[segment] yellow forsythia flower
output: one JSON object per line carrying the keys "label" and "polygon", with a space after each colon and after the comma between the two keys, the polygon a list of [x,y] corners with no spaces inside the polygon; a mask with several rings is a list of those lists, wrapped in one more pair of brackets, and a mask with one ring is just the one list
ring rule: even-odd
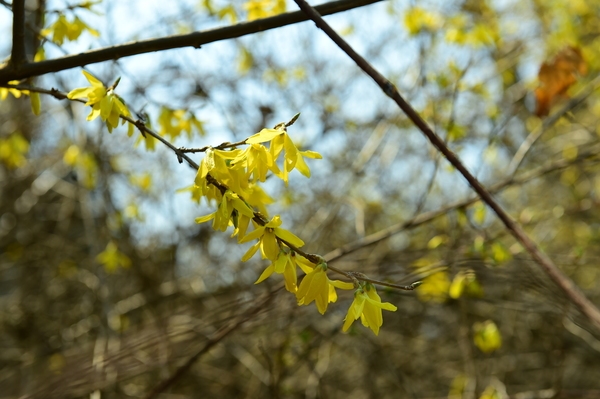
{"label": "yellow forsythia flower", "polygon": [[361,321],[364,326],[370,328],[377,336],[383,322],[382,315],[382,309],[390,311],[396,311],[397,307],[390,303],[382,303],[380,297],[377,293],[374,286],[369,283],[360,284],[362,285],[356,290],[353,301],[348,311],[343,327],[343,331],[347,331],[354,321],[360,317]]}
{"label": "yellow forsythia flower", "polygon": [[218,208],[214,213],[201,217],[195,219],[196,223],[203,223],[213,219],[213,229],[218,230],[225,231],[229,225],[231,220],[232,214],[236,210],[238,214],[246,216],[247,218],[251,218],[255,215],[252,210],[245,202],[240,199],[238,195],[229,190],[222,196],[221,202]]}
{"label": "yellow forsythia flower", "polygon": [[[15,98],[20,98],[21,94],[28,94],[28,91],[22,91],[17,89],[0,87],[0,100],[5,100],[10,92]],[[17,79],[13,81],[9,81],[8,84],[13,85],[17,85],[20,83]]]}
{"label": "yellow forsythia flower", "polygon": [[297,300],[299,305],[308,305],[315,301],[318,310],[322,315],[327,311],[328,303],[337,301],[337,294],[334,288],[346,289],[350,289],[354,288],[353,284],[335,280],[330,280],[326,274],[327,267],[326,263],[321,263],[313,268],[303,279],[296,293]]}
{"label": "yellow forsythia flower", "polygon": [[502,338],[499,330],[495,323],[490,320],[488,320],[482,323],[478,322],[473,325],[474,335],[474,343],[482,352],[486,353],[490,353],[500,348],[502,344]]}
{"label": "yellow forsythia flower", "polygon": [[283,274],[285,281],[285,287],[289,292],[294,293],[297,291],[297,274],[296,269],[295,256],[293,256],[293,252],[288,252],[284,250],[280,250],[277,260],[265,269],[255,283],[257,284],[263,281],[274,273]]}
{"label": "yellow forsythia flower", "polygon": [[285,12],[286,8],[286,4],[285,0],[250,0],[245,3],[243,7],[247,10],[248,14],[248,20],[251,21],[257,19],[264,18]]}
{"label": "yellow forsythia flower", "polygon": [[107,272],[112,272],[116,271],[119,267],[128,268],[131,264],[131,260],[126,255],[119,251],[117,245],[111,240],[106,247],[104,251],[97,255],[96,259],[99,263],[103,264]]}
{"label": "yellow forsythia flower", "polygon": [[248,242],[258,238],[259,240],[255,245],[250,248],[242,258],[242,261],[246,261],[252,257],[260,247],[263,259],[268,259],[272,261],[276,261],[280,250],[277,241],[277,237],[297,247],[303,246],[304,242],[299,238],[289,231],[279,227],[282,223],[282,222],[278,214],[273,219],[264,226],[260,226],[239,241],[241,243]]}
{"label": "yellow forsythia flower", "polygon": [[110,133],[112,129],[118,126],[120,116],[129,116],[130,112],[121,99],[113,92],[112,88],[108,89],[103,85],[103,83],[87,71],[82,71],[91,86],[82,88],[77,88],[68,93],[68,99],[87,98],[85,105],[92,105],[92,112],[88,115],[87,120],[91,121],[100,116],[106,123]]}

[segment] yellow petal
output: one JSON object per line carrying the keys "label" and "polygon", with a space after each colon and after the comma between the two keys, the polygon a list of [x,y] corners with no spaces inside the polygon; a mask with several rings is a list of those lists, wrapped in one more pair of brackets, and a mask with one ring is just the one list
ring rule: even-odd
{"label": "yellow petal", "polygon": [[71,91],[67,94],[68,99],[75,99],[85,97],[87,98],[89,93],[93,90],[93,88],[87,87],[83,88],[77,88]]}
{"label": "yellow petal", "polygon": [[285,285],[287,290],[292,293],[295,293],[297,290],[297,278],[296,269],[293,264],[286,264],[286,266],[284,272]]}
{"label": "yellow petal", "polygon": [[119,120],[120,118],[120,114],[117,112],[115,112],[114,106],[108,118],[107,119],[107,125],[114,128],[118,127]]}
{"label": "yellow petal", "polygon": [[92,86],[99,87],[104,87],[103,83],[100,81],[90,73],[84,70],[82,72],[88,81]]}
{"label": "yellow petal", "polygon": [[260,132],[249,137],[246,141],[246,143],[251,144],[255,144],[264,142],[269,141],[283,133],[283,131],[274,129],[262,129]]}
{"label": "yellow petal", "polygon": [[100,104],[100,116],[102,120],[106,121],[110,114],[112,109],[112,102],[111,100],[112,96],[106,96],[101,99]]}
{"label": "yellow petal", "polygon": [[239,243],[241,239],[245,237],[246,231],[250,221],[250,218],[246,217],[242,214],[239,218],[238,223],[238,227],[236,232],[238,235],[238,243]]}
{"label": "yellow petal", "polygon": [[267,278],[271,276],[275,270],[275,268],[273,264],[272,264],[268,267],[267,267],[256,281],[254,284],[258,284],[263,281]]}
{"label": "yellow petal", "polygon": [[[335,290],[335,287],[331,284],[329,284],[328,302],[331,303],[335,303],[337,300],[338,299],[337,294]],[[331,283],[331,281],[328,282]]]}
{"label": "yellow petal", "polygon": [[273,264],[274,268],[275,268],[275,272],[280,274],[284,273],[286,264],[288,260],[288,258],[286,254],[281,251],[280,251],[279,255],[277,259]]}
{"label": "yellow petal", "polygon": [[278,255],[280,251],[279,246],[277,242],[276,237],[269,229],[266,229],[264,234],[261,239],[261,251],[264,258],[271,260],[276,260]]}
{"label": "yellow petal", "polygon": [[284,147],[284,137],[285,136],[281,135],[280,136],[276,136],[271,142],[270,147],[270,152],[274,161],[276,160],[279,154],[280,154]]}
{"label": "yellow petal", "polygon": [[381,303],[378,305],[381,309],[391,311],[396,311],[397,309],[398,308],[394,305],[388,302],[384,302],[386,303]]}
{"label": "yellow petal", "polygon": [[217,212],[215,212],[208,215],[203,216],[195,218],[195,222],[199,224],[202,223],[206,222],[213,219],[215,217],[215,213]]}
{"label": "yellow petal", "polygon": [[300,154],[305,157],[313,159],[322,159],[322,155],[319,153],[314,151],[310,151],[309,150],[305,151],[300,151]]}
{"label": "yellow petal", "polygon": [[239,243],[243,243],[251,241],[259,238],[263,235],[265,231],[265,227],[261,226],[249,233],[239,241]]}
{"label": "yellow petal", "polygon": [[285,157],[285,168],[288,172],[292,170],[295,166],[298,158],[299,158],[298,153],[298,149],[292,141],[287,134],[284,137],[284,147],[286,152]]}
{"label": "yellow petal", "polygon": [[279,227],[282,223],[282,222],[279,215],[275,215],[265,226],[265,227],[274,228],[275,228]]}
{"label": "yellow petal", "polygon": [[379,328],[382,324],[382,314],[381,309],[375,306],[368,302],[366,302],[363,310],[363,314],[366,320],[366,326],[372,328],[377,336]]}
{"label": "yellow petal", "polygon": [[258,242],[251,247],[249,249],[243,256],[241,259],[244,262],[252,258],[257,251],[260,245],[260,242]]}
{"label": "yellow petal", "polygon": [[308,274],[312,272],[315,266],[313,263],[312,263],[307,259],[299,255],[294,255],[296,265],[300,267],[305,274]]}
{"label": "yellow petal", "polygon": [[310,286],[306,297],[309,302],[308,303],[312,302],[312,299],[316,301],[317,308],[320,313],[324,314],[326,310],[328,305],[329,287],[327,280],[326,272],[320,269],[314,272],[315,276]]}
{"label": "yellow petal", "polygon": [[298,171],[303,175],[306,177],[310,178],[311,177],[311,173],[302,156],[298,156],[297,158],[297,162],[295,166]]}
{"label": "yellow petal", "polygon": [[250,218],[254,218],[254,213],[252,209],[243,201],[238,197],[236,196],[231,199],[233,203],[234,208],[236,209],[242,214]]}
{"label": "yellow petal", "polygon": [[91,121],[95,119],[99,116],[100,116],[100,109],[99,102],[98,104],[94,104],[93,108],[92,106],[92,110],[90,113],[87,118],[88,121]]}
{"label": "yellow petal", "polygon": [[301,239],[289,231],[281,228],[275,228],[275,235],[282,239],[283,240],[297,247],[301,247],[305,244],[304,243]]}
{"label": "yellow petal", "polygon": [[30,94],[30,98],[32,111],[36,116],[40,115],[41,109],[41,105],[39,93],[35,92],[31,92]]}
{"label": "yellow petal", "polygon": [[344,332],[347,331],[353,322],[361,316],[364,303],[365,299],[363,295],[357,294],[354,299],[347,313],[344,324],[342,329]]}
{"label": "yellow petal", "polygon": [[299,304],[307,304],[309,303],[304,303],[304,299],[306,296],[315,274],[313,271],[305,276],[301,282],[297,292],[296,294],[297,298]]}

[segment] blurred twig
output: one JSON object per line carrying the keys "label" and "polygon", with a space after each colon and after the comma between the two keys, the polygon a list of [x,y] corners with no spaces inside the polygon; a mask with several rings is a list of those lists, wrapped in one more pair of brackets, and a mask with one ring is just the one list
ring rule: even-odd
{"label": "blurred twig", "polygon": [[[409,220],[398,223],[349,243],[343,246],[331,251],[324,256],[327,262],[331,262],[339,259],[344,256],[367,246],[375,244],[405,230],[419,226],[429,222],[453,210],[464,208],[480,200],[479,196],[476,195],[469,198],[452,203],[442,208],[420,214]],[[597,156],[600,151],[600,143],[593,145],[585,145],[585,149],[580,149],[576,158],[569,160],[562,158],[555,161],[551,161],[540,167],[517,176],[511,176],[489,187],[488,190],[491,193],[496,193],[508,187],[526,182],[567,167],[588,158]]]}
{"label": "blurred twig", "polygon": [[565,104],[559,110],[549,117],[544,119],[542,124],[532,131],[518,149],[507,168],[507,175],[510,176],[514,175],[528,152],[535,142],[540,138],[543,133],[557,122],[562,117],[582,102],[596,90],[600,87],[600,75],[592,80],[578,95],[571,99]]}
{"label": "blurred twig", "polygon": [[413,123],[462,175],[481,198],[494,212],[519,243],[524,247],[541,267],[588,319],[600,330],[600,311],[581,291],[573,281],[560,270],[546,254],[542,252],[523,230],[518,223],[513,220],[492,196],[482,185],[467,169],[457,155],[453,153],[438,135],[433,132],[429,126],[414,109],[400,94],[394,85],[372,66],[360,55],[326,23],[316,10],[303,0],[294,0],[298,5],[315,23],[321,29],[367,74],[378,84],[384,93],[394,101]]}
{"label": "blurred twig", "polygon": [[151,399],[155,398],[161,393],[171,386],[189,370],[197,360],[198,360],[214,346],[223,340],[227,336],[253,317],[269,303],[280,289],[278,289],[268,293],[250,309],[242,312],[239,316],[230,323],[217,331],[200,350],[193,355],[168,378],[162,381],[143,398],[146,399]]}

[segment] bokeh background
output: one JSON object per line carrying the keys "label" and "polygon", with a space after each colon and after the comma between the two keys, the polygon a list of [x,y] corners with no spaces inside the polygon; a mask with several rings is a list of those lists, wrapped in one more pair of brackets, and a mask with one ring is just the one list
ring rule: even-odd
{"label": "bokeh background", "polygon": [[[379,337],[356,322],[348,334],[340,330],[353,294],[344,291],[323,317],[311,306],[298,306],[277,274],[258,286],[253,283],[268,264],[258,259],[239,261],[249,246],[193,220],[214,210],[214,205],[195,201],[188,192],[196,173],[158,142],[127,136],[124,126],[109,134],[102,122],[85,120],[89,110],[83,105],[42,96],[42,115],[33,117],[27,97],[0,101],[0,398],[142,398],[205,347],[198,359],[157,398],[520,398],[600,398],[600,335],[550,281],[483,204],[475,202],[469,187],[396,107],[311,21],[203,46],[145,54],[86,67],[108,85],[122,77],[117,90],[132,111],[146,115],[153,128],[178,146],[199,147],[239,140],[302,113],[288,133],[302,148],[321,152],[323,160],[308,160],[312,178],[293,172],[288,187],[270,178],[264,188],[274,200],[268,213],[283,216],[284,226],[306,241],[305,251],[325,255],[340,248],[353,249],[330,264],[396,284],[424,281],[415,293],[379,288],[382,299],[399,307],[395,313],[386,312]],[[448,1],[390,0],[325,17],[337,31],[392,82],[486,186],[494,188],[496,198],[590,299],[600,305],[600,195],[599,136],[600,0],[454,0]],[[89,2],[28,0],[29,57],[52,58],[121,43],[215,28],[298,8],[292,1],[103,1]],[[34,85],[66,91],[88,85],[79,68],[35,78]],[[0,1],[0,57],[11,55],[11,3]],[[75,40],[53,36],[61,16],[71,25],[77,16],[87,27]],[[559,84],[570,81],[540,109],[539,84]],[[533,143],[520,159],[519,150],[528,138]]]}

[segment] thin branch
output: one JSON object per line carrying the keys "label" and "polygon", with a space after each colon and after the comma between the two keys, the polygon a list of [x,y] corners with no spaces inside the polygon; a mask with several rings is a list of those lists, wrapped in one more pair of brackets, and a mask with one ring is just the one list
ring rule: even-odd
{"label": "thin branch", "polygon": [[456,154],[452,152],[438,135],[434,133],[428,125],[413,108],[400,94],[394,85],[374,68],[334,31],[323,19],[316,10],[303,0],[294,0],[298,5],[316,24],[322,30],[367,74],[378,84],[384,93],[394,101],[413,123],[462,175],[481,198],[496,214],[515,238],[531,255],[549,277],[554,281],[589,320],[600,330],[600,311],[581,291],[572,280],[559,269],[546,254],[542,252],[523,230],[506,212],[482,185],[466,168]]}
{"label": "thin branch", "polygon": [[13,17],[13,33],[12,50],[10,62],[8,69],[14,71],[18,71],[21,65],[26,65],[25,38],[25,0],[14,0],[12,5]]}
{"label": "thin branch", "polygon": [[[190,47],[199,48],[203,45],[210,43],[239,37],[302,22],[308,20],[303,13],[298,11],[286,13],[271,17],[210,30],[141,41],[118,45],[89,51],[74,55],[48,60],[20,65],[18,71],[7,68],[0,69],[0,83],[32,77],[111,60],[115,60],[125,57],[152,52],[168,50],[177,48]],[[383,0],[341,0],[324,4],[317,7],[323,15],[328,15],[349,10],[378,2]],[[15,4],[23,3],[24,0],[17,0]]]}
{"label": "thin branch", "polygon": [[199,148],[193,148],[179,147],[179,151],[183,153],[194,153],[205,152],[210,148],[214,149],[221,150],[229,148],[234,148],[246,144],[246,139],[233,143],[225,142],[217,146],[206,146]]}

